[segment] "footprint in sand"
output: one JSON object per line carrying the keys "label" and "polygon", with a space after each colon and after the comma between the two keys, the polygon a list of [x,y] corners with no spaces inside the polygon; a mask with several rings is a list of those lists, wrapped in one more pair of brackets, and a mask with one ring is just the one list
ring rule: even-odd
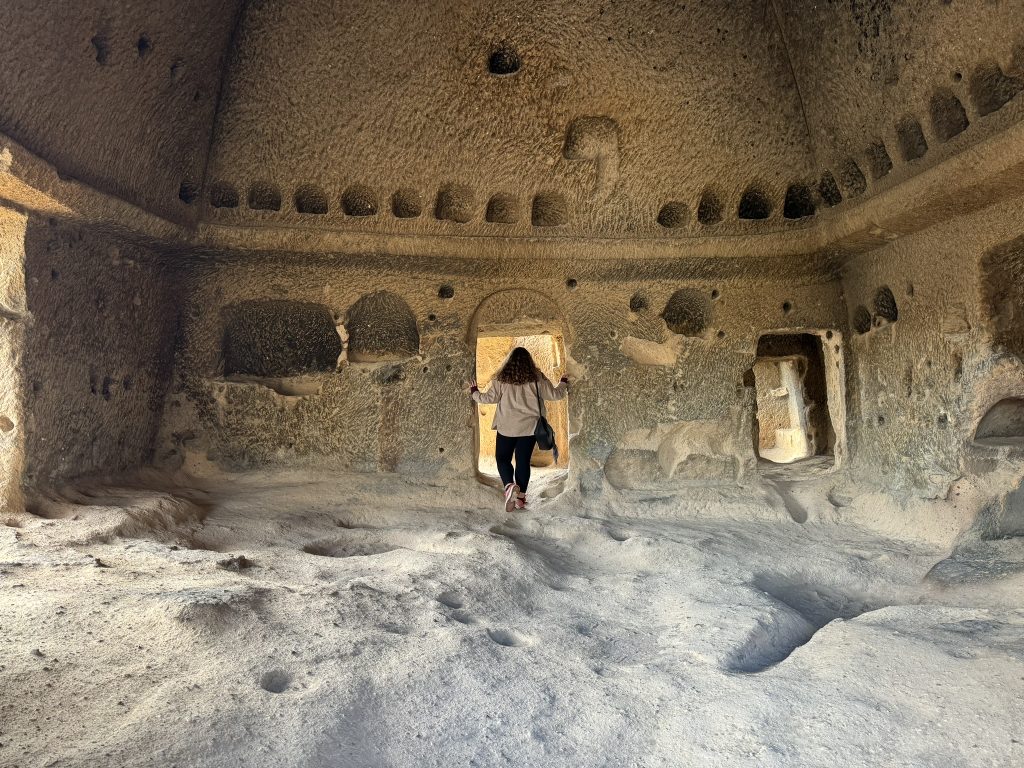
{"label": "footprint in sand", "polygon": [[339,558],[356,557],[366,557],[383,554],[399,549],[398,546],[380,542],[357,542],[341,540],[328,542],[312,542],[302,547],[302,551],[308,554],[323,557]]}
{"label": "footprint in sand", "polygon": [[456,592],[451,591],[443,593],[436,598],[437,602],[438,602],[446,607],[454,609],[460,609],[464,607],[464,601]]}
{"label": "footprint in sand", "polygon": [[529,644],[528,640],[522,636],[510,630],[501,630],[487,629],[487,635],[492,641],[502,646],[509,647],[521,647]]}
{"label": "footprint in sand", "polygon": [[455,592],[450,591],[441,594],[436,599],[438,603],[452,610],[449,616],[452,620],[464,625],[475,625],[481,623],[470,611],[462,610],[465,603],[461,596]]}
{"label": "footprint in sand", "polygon": [[279,669],[273,669],[264,672],[260,679],[260,687],[268,692],[277,694],[285,692],[288,688],[292,680],[292,676],[286,671]]}

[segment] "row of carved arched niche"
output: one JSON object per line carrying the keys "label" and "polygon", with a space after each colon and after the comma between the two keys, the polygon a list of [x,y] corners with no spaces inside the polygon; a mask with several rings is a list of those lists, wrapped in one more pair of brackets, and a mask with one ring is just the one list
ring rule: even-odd
{"label": "row of carved arched niche", "polygon": [[[420,341],[417,319],[407,303],[398,295],[383,290],[361,296],[344,315],[335,314],[325,305],[313,302],[283,299],[261,299],[241,301],[226,308],[222,346],[222,367],[225,376],[272,378],[335,371],[344,348],[351,362],[371,362],[406,359],[418,353]],[[344,347],[339,327],[344,327],[347,343]]]}
{"label": "row of carved arched niche", "polygon": [[[420,342],[419,324],[413,311],[401,296],[387,291],[378,291],[361,296],[343,315],[322,304],[300,300],[270,299],[245,300],[226,308],[221,357],[223,373],[228,377],[274,378],[335,371],[344,349],[349,362],[404,361],[418,354]],[[695,287],[682,287],[670,295],[658,315],[672,332],[683,336],[702,337],[707,333],[714,307],[722,295],[718,289],[706,290]],[[657,312],[644,291],[638,291],[629,299],[629,310],[635,313]],[[449,282],[438,287],[437,298],[447,300],[454,297],[455,289]],[[793,312],[792,302],[785,301],[779,306],[783,315]],[[571,278],[566,281],[566,290],[577,290],[579,281]],[[429,323],[437,322],[437,315],[432,313],[426,318]],[[347,343],[343,344],[338,328],[343,328]],[[719,330],[716,337],[723,338],[726,334]]]}
{"label": "row of carved arched niche", "polygon": [[[866,191],[868,182],[858,158],[850,157],[838,163],[834,170],[826,169],[816,181],[792,183],[787,189],[783,201],[783,216],[787,219],[799,219],[814,215],[822,204],[833,208],[847,198],[858,197]],[[1024,89],[1024,78],[1008,76],[993,60],[979,65],[970,77],[968,90],[972,104],[978,116],[983,117],[1001,109]],[[945,143],[964,132],[970,124],[966,109],[952,89],[943,85],[932,93],[928,105],[931,134],[938,143]],[[920,120],[914,114],[907,114],[895,125],[895,132],[899,158],[906,163],[919,160],[928,152],[929,144]],[[775,206],[769,194],[755,182],[742,193],[737,209],[738,219],[769,219]],[[894,160],[883,139],[871,141],[860,159],[873,181],[880,181],[894,169]],[[706,188],[698,203],[696,216],[699,223],[710,226],[723,220],[723,207],[720,194],[712,188]],[[674,201],[665,204],[659,212],[658,221],[664,227],[677,227],[686,224],[687,210],[685,203]],[[954,82],[963,80],[961,73],[953,73]]]}
{"label": "row of carved arched niche", "polygon": [[[395,191],[383,206],[376,190],[366,184],[349,185],[342,193],[340,199],[341,210],[346,216],[359,218],[376,216],[387,204],[395,217],[401,219],[420,218],[428,205],[416,189],[404,188]],[[478,200],[474,189],[465,185],[447,184],[439,190],[431,206],[435,219],[463,224],[471,221],[477,216]],[[542,190],[534,195],[530,203],[530,224],[536,227],[558,226],[569,222],[569,207],[564,194]],[[522,200],[516,195],[501,193],[491,196],[486,204],[485,219],[488,223],[518,224],[524,215]],[[330,195],[320,186],[305,183],[295,190],[292,199],[296,212],[309,215],[327,215],[331,209]],[[261,211],[280,211],[282,207],[282,194],[279,187],[269,182],[255,182],[247,189],[246,202],[249,209]],[[241,197],[237,187],[231,183],[219,181],[209,187],[209,204],[216,209],[235,209],[241,205]],[[185,181],[178,196],[186,203],[194,203],[199,195],[198,186]]]}
{"label": "row of carved arched niche", "polygon": [[[784,219],[796,220],[815,215],[820,206],[832,207],[866,192],[868,183],[862,164],[874,182],[885,178],[894,168],[894,159],[884,140],[872,141],[859,159],[850,156],[812,182],[802,181],[789,184],[781,204]],[[979,118],[1001,109],[1024,89],[1024,79],[1007,75],[997,63],[989,61],[978,66],[969,78],[968,93]],[[928,107],[932,139],[942,144],[964,132],[971,123],[965,107],[953,90],[943,85],[932,93]],[[434,219],[466,224],[476,218],[478,204],[475,191],[466,185],[448,184],[439,189],[432,206]],[[564,194],[544,190],[533,196],[530,206],[530,224],[538,228],[568,224],[571,214]],[[919,118],[909,113],[894,126],[899,159],[909,163],[920,159],[929,151],[929,143]],[[340,197],[341,211],[348,217],[376,216],[384,207],[375,189],[359,182],[346,188]],[[754,182],[743,191],[735,208],[739,220],[763,220],[771,217],[778,205],[762,184]],[[515,224],[525,217],[521,200],[514,194],[499,193],[489,197],[484,214],[486,223]],[[322,187],[305,183],[293,192],[294,209],[300,214],[323,215],[330,213],[330,196]],[[724,219],[726,207],[723,194],[712,186],[704,188],[696,205],[696,221],[703,226],[714,226]],[[250,184],[245,199],[249,210],[281,211],[283,194],[278,186],[266,181]],[[390,211],[399,220],[422,217],[427,206],[422,196],[416,189],[402,188],[390,195]],[[656,221],[663,229],[679,229],[689,224],[690,204],[679,199],[662,204]],[[219,180],[210,185],[208,192],[210,206],[220,209],[240,208],[242,198],[236,185]],[[182,182],[178,197],[191,205],[201,195],[197,183]],[[954,73],[955,82],[963,79],[960,73]]]}

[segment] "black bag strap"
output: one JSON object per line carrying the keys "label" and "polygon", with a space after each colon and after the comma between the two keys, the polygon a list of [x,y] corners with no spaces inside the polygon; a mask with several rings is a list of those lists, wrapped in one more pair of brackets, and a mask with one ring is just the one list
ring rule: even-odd
{"label": "black bag strap", "polygon": [[539,390],[539,379],[535,379],[535,390],[538,403],[540,418],[545,418],[545,411],[544,402],[540,395]]}

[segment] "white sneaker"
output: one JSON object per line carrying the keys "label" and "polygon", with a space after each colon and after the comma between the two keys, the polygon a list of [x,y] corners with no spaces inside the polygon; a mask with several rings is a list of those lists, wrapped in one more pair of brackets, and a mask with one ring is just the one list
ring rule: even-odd
{"label": "white sneaker", "polygon": [[509,483],[504,490],[504,503],[506,513],[511,513],[514,509],[517,496],[520,491],[519,487],[514,483]]}

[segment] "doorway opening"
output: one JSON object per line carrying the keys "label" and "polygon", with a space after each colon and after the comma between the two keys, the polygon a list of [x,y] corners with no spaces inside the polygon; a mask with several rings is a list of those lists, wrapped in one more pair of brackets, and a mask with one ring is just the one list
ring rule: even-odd
{"label": "doorway opening", "polygon": [[[561,334],[548,332],[517,336],[480,332],[476,342],[476,377],[481,390],[486,389],[500,369],[511,350],[518,346],[526,348],[543,374],[555,384],[565,372],[565,352],[564,341]],[[557,401],[548,401],[544,403],[546,417],[554,430],[559,451],[559,459],[555,463],[553,452],[535,450],[530,465],[540,470],[541,477],[548,471],[561,471],[569,466],[568,398]],[[478,445],[477,466],[479,474],[488,480],[496,480],[498,475],[494,457],[496,434],[491,425],[497,405],[477,405]]]}
{"label": "doorway opening", "polygon": [[1010,397],[999,401],[988,410],[977,426],[975,436],[975,442],[982,445],[1019,447],[1024,445],[1024,398]]}
{"label": "doorway opening", "polygon": [[841,348],[836,333],[828,331],[823,333],[784,333],[764,335],[759,339],[752,371],[755,389],[754,448],[761,461],[777,465],[803,463],[830,468],[836,465],[840,441],[837,437],[836,423],[842,427],[843,414]]}

